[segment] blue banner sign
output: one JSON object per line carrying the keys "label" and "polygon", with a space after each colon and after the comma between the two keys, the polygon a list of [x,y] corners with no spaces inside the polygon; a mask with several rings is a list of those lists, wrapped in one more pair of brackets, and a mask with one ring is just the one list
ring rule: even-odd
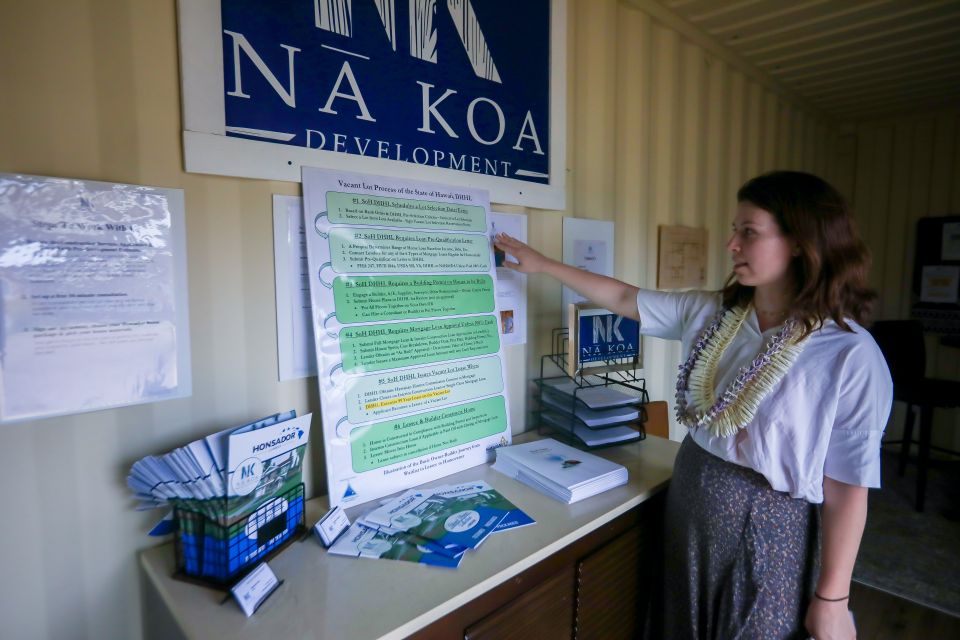
{"label": "blue banner sign", "polygon": [[229,136],[523,181],[548,185],[550,176],[550,0],[277,0],[220,0],[225,136]]}

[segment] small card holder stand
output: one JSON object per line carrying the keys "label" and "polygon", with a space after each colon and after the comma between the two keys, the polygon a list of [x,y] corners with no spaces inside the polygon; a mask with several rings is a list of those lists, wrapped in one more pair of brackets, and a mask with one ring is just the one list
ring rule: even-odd
{"label": "small card holder stand", "polygon": [[212,519],[205,513],[177,507],[174,512],[176,527],[175,539],[176,571],[173,577],[211,587],[227,590],[262,562],[269,559],[305,532],[304,487],[301,483],[261,504],[255,509],[224,524]]}

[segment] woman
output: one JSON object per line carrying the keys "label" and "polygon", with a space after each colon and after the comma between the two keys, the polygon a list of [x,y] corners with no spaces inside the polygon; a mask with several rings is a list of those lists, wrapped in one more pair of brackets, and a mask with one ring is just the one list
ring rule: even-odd
{"label": "woman", "polygon": [[879,487],[879,444],[892,404],[892,382],[880,349],[861,325],[875,295],[866,286],[869,257],[841,195],[826,182],[810,174],[782,171],[765,174],[746,183],[738,193],[738,207],[727,246],[733,270],[722,292],[661,292],[644,290],[551,260],[510,237],[499,235],[495,244],[517,260],[504,265],[525,273],[545,273],[614,312],[640,321],[642,334],[682,341],[685,360],[677,380],[677,418],[690,429],[677,456],[666,508],[665,589],[665,636],[672,638],[806,638],[849,640],[856,634],[848,608],[851,576],[866,517],[868,487]]}

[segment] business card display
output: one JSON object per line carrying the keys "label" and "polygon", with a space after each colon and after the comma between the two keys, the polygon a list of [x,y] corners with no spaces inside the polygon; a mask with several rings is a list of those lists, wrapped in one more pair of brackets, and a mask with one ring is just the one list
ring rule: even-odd
{"label": "business card display", "polygon": [[277,588],[281,583],[265,561],[257,567],[230,590],[241,609],[248,618],[252,616],[259,607]]}
{"label": "business card display", "polygon": [[341,507],[337,506],[324,515],[314,526],[314,532],[325,547],[329,547],[338,537],[342,533],[349,528],[351,523]]}

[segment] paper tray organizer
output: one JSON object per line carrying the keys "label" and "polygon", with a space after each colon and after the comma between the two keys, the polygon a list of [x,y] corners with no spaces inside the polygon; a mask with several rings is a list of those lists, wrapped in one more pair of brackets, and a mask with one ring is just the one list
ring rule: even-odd
{"label": "paper tray organizer", "polygon": [[264,502],[251,511],[234,519],[231,524],[221,524],[204,513],[180,507],[174,509],[175,533],[176,577],[214,587],[228,588],[260,562],[269,558],[295,539],[305,530],[304,497],[304,485],[300,483]]}
{"label": "paper tray organizer", "polygon": [[[537,387],[537,407],[534,411],[539,432],[546,432],[581,448],[595,449],[645,439],[646,435],[644,425],[648,418],[645,405],[649,402],[645,379],[636,375],[636,370],[622,369],[618,365],[626,363],[613,358],[604,364],[613,365],[607,369],[599,369],[594,373],[587,369],[573,376],[569,375],[569,332],[565,327],[552,330],[552,352],[541,357],[540,377],[534,380]],[[635,405],[639,414],[638,418],[624,423],[611,423],[604,426],[588,426],[576,417],[576,408],[589,406],[581,398],[595,390],[606,388],[616,390],[626,396],[631,396],[631,404]],[[553,384],[562,382],[574,389],[564,397],[568,407],[562,418],[567,422],[561,426],[543,420],[543,413],[552,409],[543,402],[544,394],[553,393],[550,388]],[[605,428],[629,426],[638,432],[635,438],[602,444],[590,445],[575,433],[579,427],[588,428],[590,432],[601,437]]]}

